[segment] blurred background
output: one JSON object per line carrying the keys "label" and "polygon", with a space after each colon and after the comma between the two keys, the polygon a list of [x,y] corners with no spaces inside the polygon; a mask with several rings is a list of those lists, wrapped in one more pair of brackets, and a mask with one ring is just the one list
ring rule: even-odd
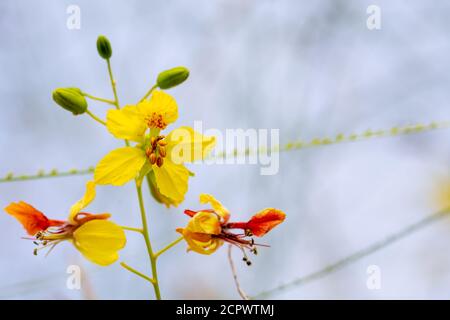
{"label": "blurred background", "polygon": [[[380,129],[400,125],[450,120],[450,49],[449,1],[251,1],[247,0],[183,1],[7,1],[0,1],[0,174],[33,174],[39,170],[85,168],[94,165],[108,151],[122,145],[87,116],[75,117],[53,103],[50,92],[57,87],[75,86],[96,96],[113,98],[105,62],[97,54],[95,43],[99,33],[108,36],[113,46],[112,63],[121,104],[135,103],[150,87],[159,71],[178,65],[188,66],[192,74],[187,82],[169,92],[178,100],[180,111],[179,125],[191,125],[201,119],[205,128],[280,128],[280,142]],[[176,238],[175,228],[188,223],[182,209],[199,209],[198,194],[204,192],[214,194],[229,208],[236,220],[245,220],[263,207],[277,207],[287,212],[287,220],[262,240],[272,247],[262,249],[250,268],[240,261],[238,250],[233,253],[242,288],[251,296],[322,268],[442,208],[443,203],[436,200],[441,185],[450,180],[450,130],[439,130],[420,134],[321,147],[281,153],[279,174],[261,177],[258,165],[192,165],[197,177],[192,179],[185,202],[177,209],[165,209],[146,197],[154,247],[160,248]],[[444,220],[320,280],[270,296],[276,299],[448,299],[450,278],[450,221]],[[104,269],[87,262],[69,243],[58,245],[48,257],[32,255],[33,243],[20,238],[26,234],[13,218],[0,213],[0,299],[153,299],[153,290],[147,283],[115,264]],[[209,257],[187,252],[184,241],[159,259],[159,278],[164,299],[223,299],[238,298],[224,248]],[[89,175],[0,184],[0,208],[12,201],[25,200],[54,218],[65,218],[71,205],[82,196]],[[122,188],[99,187],[97,199],[89,208],[89,212],[111,212],[118,223],[137,227],[140,223],[134,185],[129,184]],[[140,235],[128,233],[128,243],[120,258],[141,271],[150,271]],[[73,263],[83,267],[82,290],[67,290],[67,267]],[[381,30],[368,30],[366,7],[374,4],[381,9]],[[381,273],[381,289],[372,291],[366,286],[368,266],[377,265]],[[81,29],[67,29],[68,5],[78,5],[81,11]],[[91,102],[91,110],[104,117],[107,106]]]}

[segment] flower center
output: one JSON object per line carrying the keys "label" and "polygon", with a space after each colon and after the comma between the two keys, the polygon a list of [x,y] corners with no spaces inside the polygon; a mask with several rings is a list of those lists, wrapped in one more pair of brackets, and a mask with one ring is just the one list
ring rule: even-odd
{"label": "flower center", "polygon": [[167,123],[165,122],[163,117],[161,114],[154,112],[151,115],[147,116],[145,120],[149,128],[157,128],[162,130],[166,128],[167,127]]}
{"label": "flower center", "polygon": [[151,137],[150,145],[146,148],[146,155],[149,161],[152,165],[156,164],[159,168],[160,167],[162,166],[164,162],[164,158],[167,156],[166,149],[167,142],[164,140],[165,136],[161,135],[156,137]]}

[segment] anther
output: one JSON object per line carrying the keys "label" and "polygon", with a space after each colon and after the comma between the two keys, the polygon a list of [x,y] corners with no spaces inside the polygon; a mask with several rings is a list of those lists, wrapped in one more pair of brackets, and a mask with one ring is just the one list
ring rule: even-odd
{"label": "anther", "polygon": [[163,161],[164,162],[162,157],[158,157],[156,163],[158,167],[161,167],[163,165]]}
{"label": "anther", "polygon": [[166,150],[164,146],[159,146],[159,150],[158,148],[160,156],[164,158],[165,156],[166,158]]}
{"label": "anther", "polygon": [[163,140],[159,140],[158,143],[159,145],[163,147],[167,145],[167,142]]}
{"label": "anther", "polygon": [[155,153],[151,153],[149,159],[150,163],[153,165],[157,162],[157,158]]}
{"label": "anther", "polygon": [[247,266],[251,266],[252,262],[251,264],[251,261],[247,260],[246,262]]}
{"label": "anther", "polygon": [[36,247],[33,251],[33,255],[37,256],[38,250]]}

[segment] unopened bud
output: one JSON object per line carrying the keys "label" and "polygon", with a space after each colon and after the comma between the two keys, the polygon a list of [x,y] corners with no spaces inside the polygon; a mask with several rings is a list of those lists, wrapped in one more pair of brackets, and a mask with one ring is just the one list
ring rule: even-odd
{"label": "unopened bud", "polygon": [[158,75],[157,80],[157,86],[162,89],[168,89],[176,86],[184,82],[189,76],[189,71],[187,68],[180,66],[181,67],[176,67],[162,72]]}
{"label": "unopened bud", "polygon": [[80,89],[76,88],[59,88],[54,90],[52,96],[54,101],[63,108],[71,112],[75,115],[79,115],[86,112],[88,106],[87,102]]}
{"label": "unopened bud", "polygon": [[109,39],[102,35],[100,35],[97,40],[97,50],[100,56],[104,59],[109,59],[112,55],[112,49]]}

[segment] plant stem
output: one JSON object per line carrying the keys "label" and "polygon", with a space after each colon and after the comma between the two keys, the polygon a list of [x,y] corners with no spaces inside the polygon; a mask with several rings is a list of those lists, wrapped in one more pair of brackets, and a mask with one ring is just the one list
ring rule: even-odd
{"label": "plant stem", "polygon": [[83,95],[93,100],[95,100],[109,104],[114,105],[115,105],[115,101],[114,101],[107,99],[97,97],[84,92],[83,91]]}
{"label": "plant stem", "polygon": [[114,96],[114,104],[116,107],[116,109],[120,109],[120,105],[117,93],[116,84],[116,82],[113,76],[110,60],[111,59],[107,59],[107,63],[108,71],[110,79],[113,92]]}
{"label": "plant stem", "polygon": [[131,267],[124,262],[121,262],[120,265],[127,270],[150,282],[150,283],[154,284],[154,280],[151,278],[150,278],[142,273]]}
{"label": "plant stem", "polygon": [[231,243],[228,247],[228,258],[230,266],[233,276],[234,281],[236,286],[236,288],[239,294],[243,300],[249,300],[249,298],[245,292],[242,289],[239,282],[236,269],[233,261],[231,251],[232,253],[232,247]]}
{"label": "plant stem", "polygon": [[149,90],[140,101],[141,102],[147,98],[149,96],[150,96],[153,91],[157,88],[157,84],[153,85],[155,86],[152,86]]}
{"label": "plant stem", "polygon": [[173,247],[174,246],[180,242],[185,238],[181,237],[172,242],[162,249],[156,253],[154,254],[155,258],[157,258],[162,254]]}
{"label": "plant stem", "polygon": [[96,121],[105,126],[106,126],[106,122],[105,122],[96,116],[87,109],[86,112],[88,115]]}
{"label": "plant stem", "polygon": [[140,233],[142,234],[143,233],[143,229],[139,228],[129,227],[125,226],[121,226],[122,229],[129,231]]}
{"label": "plant stem", "polygon": [[136,186],[138,197],[142,223],[143,230],[143,234],[145,241],[150,261],[151,265],[153,281],[152,283],[154,288],[155,295],[157,300],[161,300],[160,288],[159,287],[156,262],[157,258],[153,252],[149,234],[147,219],[143,200],[141,184],[136,181]]}

